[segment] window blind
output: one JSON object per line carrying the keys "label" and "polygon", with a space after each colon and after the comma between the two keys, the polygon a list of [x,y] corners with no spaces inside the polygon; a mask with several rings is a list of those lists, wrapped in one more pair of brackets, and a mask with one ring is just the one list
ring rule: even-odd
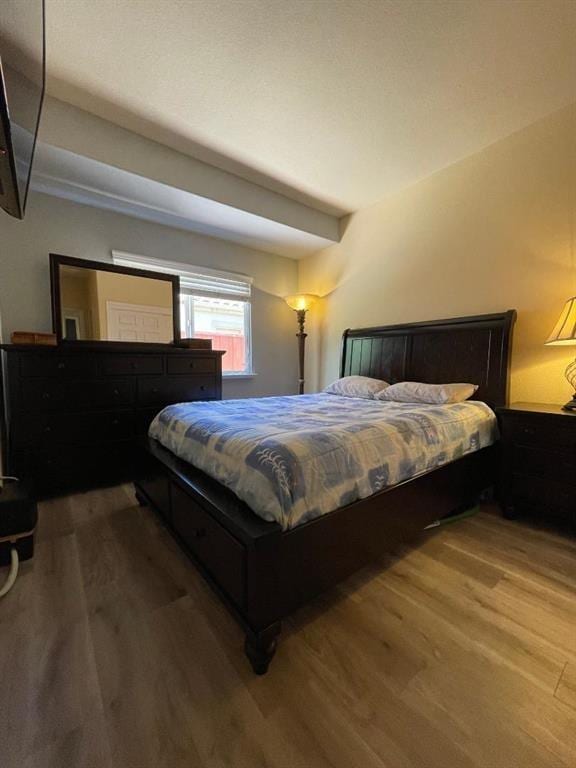
{"label": "window blind", "polygon": [[181,292],[201,296],[249,301],[251,296],[252,278],[245,275],[214,270],[182,263],[147,257],[112,250],[112,259],[114,264],[143,270],[154,271],[179,275]]}

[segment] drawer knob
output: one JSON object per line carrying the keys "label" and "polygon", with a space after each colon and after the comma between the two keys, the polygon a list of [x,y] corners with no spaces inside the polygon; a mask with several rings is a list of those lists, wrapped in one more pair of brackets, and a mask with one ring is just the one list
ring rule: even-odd
{"label": "drawer knob", "polygon": [[534,428],[528,427],[524,427],[523,430],[524,434],[530,435],[534,435],[535,433],[535,432]]}
{"label": "drawer knob", "polygon": [[200,391],[205,391],[205,385],[201,385],[200,387]]}
{"label": "drawer knob", "polygon": [[63,361],[59,362],[57,366],[59,370],[65,369],[66,365],[65,362],[61,362]]}
{"label": "drawer knob", "polygon": [[49,392],[44,392],[42,393],[42,397],[45,401],[46,400],[50,399],[51,396]]}
{"label": "drawer knob", "polygon": [[50,433],[52,430],[51,431],[51,426],[47,426],[44,428],[44,432],[46,433]]}
{"label": "drawer knob", "polygon": [[136,368],[136,363],[132,361],[130,364],[130,368],[133,370],[137,369]]}
{"label": "drawer knob", "polygon": [[114,389],[113,392],[114,395],[117,396],[120,394],[120,393],[118,389]]}
{"label": "drawer knob", "polygon": [[195,366],[195,362],[193,361],[189,363],[189,367],[192,368],[196,367]]}
{"label": "drawer knob", "polygon": [[193,530],[193,534],[194,538],[199,539],[205,538],[206,536],[206,529],[202,528],[197,528]]}

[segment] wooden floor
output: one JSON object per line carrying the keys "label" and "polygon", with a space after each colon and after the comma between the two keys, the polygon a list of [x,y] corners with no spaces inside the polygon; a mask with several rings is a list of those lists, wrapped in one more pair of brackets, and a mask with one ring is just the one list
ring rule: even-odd
{"label": "wooden floor", "polygon": [[242,654],[242,634],[150,511],[135,505],[130,489],[121,487],[43,503],[36,558],[24,566],[14,591],[0,603],[0,763],[3,768],[260,768],[264,766],[283,768],[532,768],[576,765],[576,541],[502,520],[486,512],[426,536],[418,546],[362,574],[298,614],[285,629],[277,655],[266,678],[254,677]]}

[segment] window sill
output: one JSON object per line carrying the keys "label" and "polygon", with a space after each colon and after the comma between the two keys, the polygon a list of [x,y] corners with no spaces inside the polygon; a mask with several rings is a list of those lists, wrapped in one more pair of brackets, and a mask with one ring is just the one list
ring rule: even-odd
{"label": "window sill", "polygon": [[230,373],[222,372],[223,379],[228,380],[233,380],[250,379],[255,378],[258,374],[253,372],[249,373]]}

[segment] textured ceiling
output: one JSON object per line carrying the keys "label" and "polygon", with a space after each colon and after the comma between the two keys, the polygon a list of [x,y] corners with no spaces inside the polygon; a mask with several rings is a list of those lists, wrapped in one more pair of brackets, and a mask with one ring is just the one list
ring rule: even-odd
{"label": "textured ceiling", "polygon": [[224,0],[47,0],[49,89],[53,95],[174,148],[210,162],[305,201],[313,198],[324,211],[340,213],[363,207],[515,131],[576,98],[576,2],[570,0]]}

